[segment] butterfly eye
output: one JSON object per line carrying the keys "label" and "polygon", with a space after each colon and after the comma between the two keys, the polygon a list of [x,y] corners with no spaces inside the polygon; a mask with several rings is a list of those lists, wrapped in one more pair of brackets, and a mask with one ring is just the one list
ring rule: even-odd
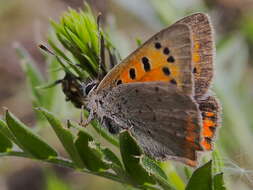
{"label": "butterfly eye", "polygon": [[94,83],[92,83],[88,84],[85,88],[85,94],[88,95],[90,91],[94,88],[96,88],[94,87],[98,84]]}

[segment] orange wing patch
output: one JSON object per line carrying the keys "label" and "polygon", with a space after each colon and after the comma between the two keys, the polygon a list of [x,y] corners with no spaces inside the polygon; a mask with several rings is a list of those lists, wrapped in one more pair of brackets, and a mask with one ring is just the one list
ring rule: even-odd
{"label": "orange wing patch", "polygon": [[129,61],[128,69],[127,67],[118,78],[124,83],[137,82],[160,81],[168,82],[170,81],[174,84],[180,83],[180,75],[179,68],[175,59],[170,51],[169,47],[164,47],[158,42],[149,45],[147,48],[142,49],[131,58]]}
{"label": "orange wing patch", "polygon": [[200,75],[201,69],[201,55],[199,51],[200,49],[200,44],[197,40],[196,42],[196,38],[197,37],[193,36],[193,44],[194,42],[193,50],[193,54],[192,58],[194,70],[192,71],[194,71],[194,75],[197,77],[201,76]]}
{"label": "orange wing patch", "polygon": [[119,64],[114,67],[105,77],[100,83],[97,89],[98,91],[104,89],[108,88],[112,88],[122,83],[145,82],[156,82],[158,81],[169,82],[177,86],[177,88],[188,94],[192,94],[193,89],[192,80],[193,76],[192,71],[192,40],[190,28],[185,24],[175,24],[161,31],[152,37],[145,43],[135,51],[131,54]]}
{"label": "orange wing patch", "polygon": [[212,142],[215,137],[216,130],[217,128],[220,124],[220,106],[218,102],[214,96],[208,96],[206,99],[202,100],[198,100],[199,107],[201,111],[202,115],[202,139],[201,144],[205,150],[211,150],[213,149],[213,145]]}

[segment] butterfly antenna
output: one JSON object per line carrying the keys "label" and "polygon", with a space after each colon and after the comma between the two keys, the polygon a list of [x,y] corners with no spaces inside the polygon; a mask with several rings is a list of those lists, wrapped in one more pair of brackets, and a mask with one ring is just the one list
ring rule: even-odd
{"label": "butterfly antenna", "polygon": [[38,47],[44,51],[52,55],[57,57],[57,55],[50,50],[45,46],[43,44],[39,44]]}
{"label": "butterfly antenna", "polygon": [[100,52],[99,61],[98,76],[98,80],[102,80],[102,79],[106,74],[107,73],[105,67],[105,47],[104,36],[102,34],[101,30],[101,26],[100,26],[102,14],[100,12],[97,17],[98,34],[99,41],[101,42],[99,44],[100,48],[99,46]]}
{"label": "butterfly antenna", "polygon": [[118,64],[117,58],[115,54],[112,53],[109,47],[107,47],[107,50],[109,55],[110,65],[110,69],[111,69],[116,65]]}
{"label": "butterfly antenna", "polygon": [[[63,64],[62,58],[61,58],[57,55],[51,50],[44,45],[43,44],[39,44],[38,46],[39,48],[47,53],[51,54],[51,55],[55,56],[55,57],[60,63],[60,64],[66,72],[73,75],[74,76],[76,76],[72,73],[74,72],[71,72],[67,66]],[[65,60],[68,64],[73,65],[75,65],[69,60],[64,59],[64,62]],[[78,78],[77,76],[76,78]]]}

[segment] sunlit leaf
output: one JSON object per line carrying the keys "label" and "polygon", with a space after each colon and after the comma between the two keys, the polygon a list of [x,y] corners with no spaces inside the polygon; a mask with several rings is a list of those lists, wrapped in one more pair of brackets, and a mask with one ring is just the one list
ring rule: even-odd
{"label": "sunlit leaf", "polygon": [[214,190],[226,190],[224,183],[223,177],[223,173],[220,173],[215,175],[213,180],[214,186]]}
{"label": "sunlit leaf", "polygon": [[187,185],[186,190],[212,190],[212,161],[209,161],[209,162],[198,168],[194,171]]}
{"label": "sunlit leaf", "polygon": [[87,169],[91,170],[92,171],[98,171],[106,169],[108,169],[108,165],[102,160],[103,156],[103,153],[97,149],[96,149],[93,138],[87,133],[81,130],[80,130],[77,136],[77,138],[75,142],[75,145],[81,158]]}
{"label": "sunlit leaf", "polygon": [[37,135],[29,128],[18,119],[11,113],[8,111],[6,111],[6,120],[8,127],[14,135],[17,140],[24,150],[28,152],[35,157],[41,159],[47,159],[50,157],[55,157],[57,156],[57,152],[49,145]]}
{"label": "sunlit leaf", "polygon": [[53,114],[46,110],[42,108],[39,109],[39,110],[46,118],[51,125],[57,136],[68,153],[71,158],[79,168],[83,168],[84,166],[84,165],[79,155],[75,145],[74,144],[74,138],[75,138],[70,131],[64,128],[61,123]]}
{"label": "sunlit leaf", "polygon": [[143,156],[143,152],[142,151],[135,140],[130,134],[128,131],[124,131],[119,134],[120,143],[120,150],[123,162],[126,170],[129,174],[134,182],[141,185],[145,183],[155,183],[154,179],[150,176],[148,172],[144,169],[140,162],[141,156]]}
{"label": "sunlit leaf", "polygon": [[0,152],[6,152],[7,150],[12,148],[12,142],[4,135],[0,132]]}

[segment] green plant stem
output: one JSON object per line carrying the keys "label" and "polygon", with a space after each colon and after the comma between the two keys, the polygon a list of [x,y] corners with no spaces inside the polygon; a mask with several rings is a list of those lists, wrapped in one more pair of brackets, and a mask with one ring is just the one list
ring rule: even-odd
{"label": "green plant stem", "polygon": [[[90,171],[86,169],[77,169],[73,163],[69,160],[64,158],[58,157],[54,157],[46,160],[39,160],[40,161],[46,162],[49,163],[54,164],[72,169],[74,169],[83,173],[86,173],[91,174],[109,179],[117,182],[125,184],[129,184],[130,183],[122,179],[118,178],[118,176],[112,173],[108,172],[96,172]],[[26,153],[17,151],[12,151],[10,152],[0,153],[0,157],[6,156],[10,156],[26,158],[37,160],[39,159],[37,159]]]}
{"label": "green plant stem", "polygon": [[180,176],[179,176],[174,167],[171,163],[167,162],[162,162],[159,164],[162,169],[163,169],[167,176],[169,180],[174,186],[177,190],[184,190],[185,188],[185,184]]}

